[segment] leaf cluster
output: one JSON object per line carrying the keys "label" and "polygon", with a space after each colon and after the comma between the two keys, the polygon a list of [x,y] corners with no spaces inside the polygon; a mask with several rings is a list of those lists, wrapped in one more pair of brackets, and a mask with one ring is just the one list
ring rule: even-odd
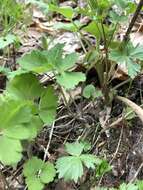
{"label": "leaf cluster", "polygon": [[53,73],[58,84],[62,86],[66,89],[72,89],[80,82],[86,81],[85,80],[85,75],[81,72],[74,72],[70,70],[70,69],[74,67],[76,62],[77,62],[78,56],[76,53],[72,53],[64,56],[63,53],[63,44],[58,44],[56,45],[47,51],[41,51],[35,50],[25,55],[18,60],[18,62],[23,70],[25,70],[29,72],[33,72],[39,74],[48,72],[52,72]]}
{"label": "leaf cluster", "polygon": [[[1,97],[0,102],[0,109],[2,110],[0,113],[0,140],[1,144],[0,149],[0,161],[7,165],[16,164],[22,157],[22,152],[23,150],[22,145],[22,141],[25,140],[31,141],[35,138],[42,128],[45,123],[49,125],[55,120],[57,101],[57,97],[52,87],[50,86],[46,88],[42,87],[39,81],[35,75],[31,73],[27,73],[18,75],[8,82],[6,89]],[[10,157],[7,155],[11,152]],[[7,152],[5,151],[7,146]]]}
{"label": "leaf cluster", "polygon": [[56,171],[53,164],[49,162],[44,162],[36,157],[32,157],[31,159],[26,162],[24,166],[23,173],[26,178],[26,183],[28,187],[29,190],[34,190],[34,189],[38,190],[42,190],[44,188],[44,184],[47,184],[53,181],[56,174]]}
{"label": "leaf cluster", "polygon": [[[59,178],[63,178],[66,180],[73,180],[76,182],[78,182],[79,178],[81,178],[83,174],[84,168],[85,167],[89,169],[95,169],[95,166],[97,166],[96,170],[97,176],[98,174],[101,176],[104,172],[110,171],[111,167],[109,166],[105,160],[100,159],[92,154],[84,153],[82,152],[88,152],[84,143],[74,142],[76,143],[66,143],[65,147],[66,151],[69,155],[70,156],[65,156],[58,159],[56,165],[57,171],[59,174]],[[102,168],[102,172],[99,173],[99,170],[100,172]]]}

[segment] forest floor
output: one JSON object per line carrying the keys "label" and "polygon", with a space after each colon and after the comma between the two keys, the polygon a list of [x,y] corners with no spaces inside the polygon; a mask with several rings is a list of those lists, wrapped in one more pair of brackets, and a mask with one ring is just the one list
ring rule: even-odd
{"label": "forest floor", "polygon": [[[45,188],[45,190],[85,190],[92,189],[91,186],[94,186],[94,183],[102,186],[111,187],[116,187],[123,182],[133,181],[136,179],[143,179],[143,125],[139,118],[135,115],[131,115],[128,119],[124,119],[124,105],[118,100],[113,100],[110,116],[111,120],[118,121],[116,125],[114,125],[104,132],[100,124],[102,116],[99,119],[99,107],[102,107],[100,99],[95,102],[79,97],[80,86],[79,86],[71,92],[70,97],[66,94],[67,101],[69,99],[68,108],[62,99],[57,110],[57,115],[51,141],[49,150],[50,154],[49,160],[53,161],[60,155],[64,155],[64,150],[63,145],[67,142],[73,142],[80,138],[88,140],[92,144],[91,152],[103,158],[107,159],[112,167],[112,170],[98,179],[94,179],[90,177],[89,172],[86,172],[81,180],[80,185],[72,182],[67,183],[61,180],[52,184]],[[38,9],[34,8],[32,22],[29,26],[26,33],[18,30],[17,32],[21,39],[21,45],[19,49],[11,53],[10,57],[3,57],[6,61],[6,65],[13,70],[18,68],[16,61],[20,56],[34,49],[41,49],[41,40],[42,36],[53,38],[52,43],[56,43],[61,42],[65,44],[64,50],[66,53],[79,52],[82,61],[84,54],[78,38],[74,33],[63,30],[54,29],[53,26],[57,22],[68,22],[60,15],[52,15],[52,20],[48,21],[44,14]],[[118,94],[127,97],[138,105],[142,105],[143,99],[143,75],[141,74],[131,82],[126,83],[118,87]],[[25,188],[21,174],[22,166],[20,162],[18,167],[14,169],[10,167],[3,167],[3,172],[12,185],[13,189],[24,190]],[[44,128],[35,141],[31,146],[32,153],[40,158],[43,158],[44,152],[42,147],[46,147],[49,137],[51,128]],[[93,69],[88,71],[86,84],[91,83],[99,87],[99,82],[96,74],[96,70]],[[123,74],[119,77],[116,77],[112,82],[112,86],[113,88],[129,78]],[[2,73],[0,76],[0,89],[4,91],[6,83],[6,78]],[[52,81],[48,80],[46,75],[39,76],[45,85],[52,83]],[[96,44],[96,40],[92,36],[88,34],[84,36],[94,45]],[[77,5],[71,1],[63,1],[62,4],[73,6]],[[80,21],[86,24],[88,22],[87,18],[82,17]],[[87,72],[80,66],[75,70],[81,70]],[[80,1],[80,6],[84,6],[84,2]],[[142,39],[143,34],[138,37]]]}

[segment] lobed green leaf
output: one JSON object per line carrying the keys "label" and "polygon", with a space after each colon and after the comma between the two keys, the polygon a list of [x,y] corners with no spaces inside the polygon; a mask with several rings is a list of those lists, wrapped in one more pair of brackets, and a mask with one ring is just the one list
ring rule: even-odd
{"label": "lobed green leaf", "polygon": [[79,82],[84,82],[86,79],[85,74],[84,74],[80,72],[64,72],[60,75],[57,75],[56,78],[57,82],[66,89],[72,89],[77,85],[78,85]]}

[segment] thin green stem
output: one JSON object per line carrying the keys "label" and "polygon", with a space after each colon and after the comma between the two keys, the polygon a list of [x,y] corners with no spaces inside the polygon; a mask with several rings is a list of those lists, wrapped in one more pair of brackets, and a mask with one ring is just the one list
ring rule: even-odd
{"label": "thin green stem", "polygon": [[[78,32],[75,32],[76,35],[79,40],[85,54],[86,53],[87,54],[86,48],[85,47],[81,39],[78,34],[80,34],[80,35],[84,40],[84,37],[79,28],[72,19],[71,22],[75,27],[77,31]],[[89,45],[89,44],[88,43],[88,45]]]}
{"label": "thin green stem", "polygon": [[132,80],[130,78],[122,82],[114,87],[113,86],[113,90],[116,90],[122,86],[130,82]]}
{"label": "thin green stem", "polygon": [[60,86],[61,93],[63,97],[63,99],[67,108],[70,113],[72,113],[71,109],[70,108],[66,97],[64,91],[62,87]]}
{"label": "thin green stem", "polygon": [[110,38],[107,46],[109,47],[114,37],[114,35],[116,31],[118,24],[119,23],[116,23],[114,29]]}

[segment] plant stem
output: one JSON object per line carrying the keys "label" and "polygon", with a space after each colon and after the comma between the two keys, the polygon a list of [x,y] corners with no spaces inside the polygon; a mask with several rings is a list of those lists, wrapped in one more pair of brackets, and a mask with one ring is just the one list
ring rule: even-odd
{"label": "plant stem", "polygon": [[70,110],[69,104],[64,91],[63,87],[59,85],[60,89],[63,99],[64,103],[67,108],[67,110],[71,113],[72,113],[71,108]]}
{"label": "plant stem", "polygon": [[116,90],[122,86],[130,82],[132,79],[130,79],[130,78],[120,83],[114,87],[113,86],[113,90]]}
{"label": "plant stem", "polygon": [[[85,47],[80,37],[81,36],[83,38],[84,38],[81,32],[80,31],[79,27],[77,26],[73,20],[71,20],[71,22],[75,27],[77,29],[77,33],[76,31],[75,33],[78,39],[85,54],[87,54],[86,48]],[[80,36],[78,35],[79,33],[80,35]],[[88,43],[88,45],[89,45],[89,44]]]}
{"label": "plant stem", "polygon": [[108,81],[109,64],[108,53],[108,45],[107,47],[108,43],[107,45],[106,35],[103,23],[102,19],[101,21],[101,24],[103,36],[104,43],[105,55],[105,68],[104,77],[103,92],[105,100],[105,103],[108,107],[109,106],[110,100],[109,94]]}
{"label": "plant stem", "polygon": [[108,43],[108,47],[109,47],[112,41],[117,28],[118,24],[118,21],[115,25],[114,29],[112,33]]}
{"label": "plant stem", "polygon": [[104,42],[104,46],[106,58],[105,60],[106,62],[106,81],[108,77],[108,50],[106,36],[104,26],[102,21],[101,20],[101,24],[103,35],[104,40],[103,38]]}
{"label": "plant stem", "polygon": [[126,41],[124,42],[128,41],[129,37],[129,33],[130,34],[133,27],[137,19],[141,9],[142,9],[143,4],[143,0],[140,0],[140,1],[134,14],[128,28],[124,37],[123,41]]}

